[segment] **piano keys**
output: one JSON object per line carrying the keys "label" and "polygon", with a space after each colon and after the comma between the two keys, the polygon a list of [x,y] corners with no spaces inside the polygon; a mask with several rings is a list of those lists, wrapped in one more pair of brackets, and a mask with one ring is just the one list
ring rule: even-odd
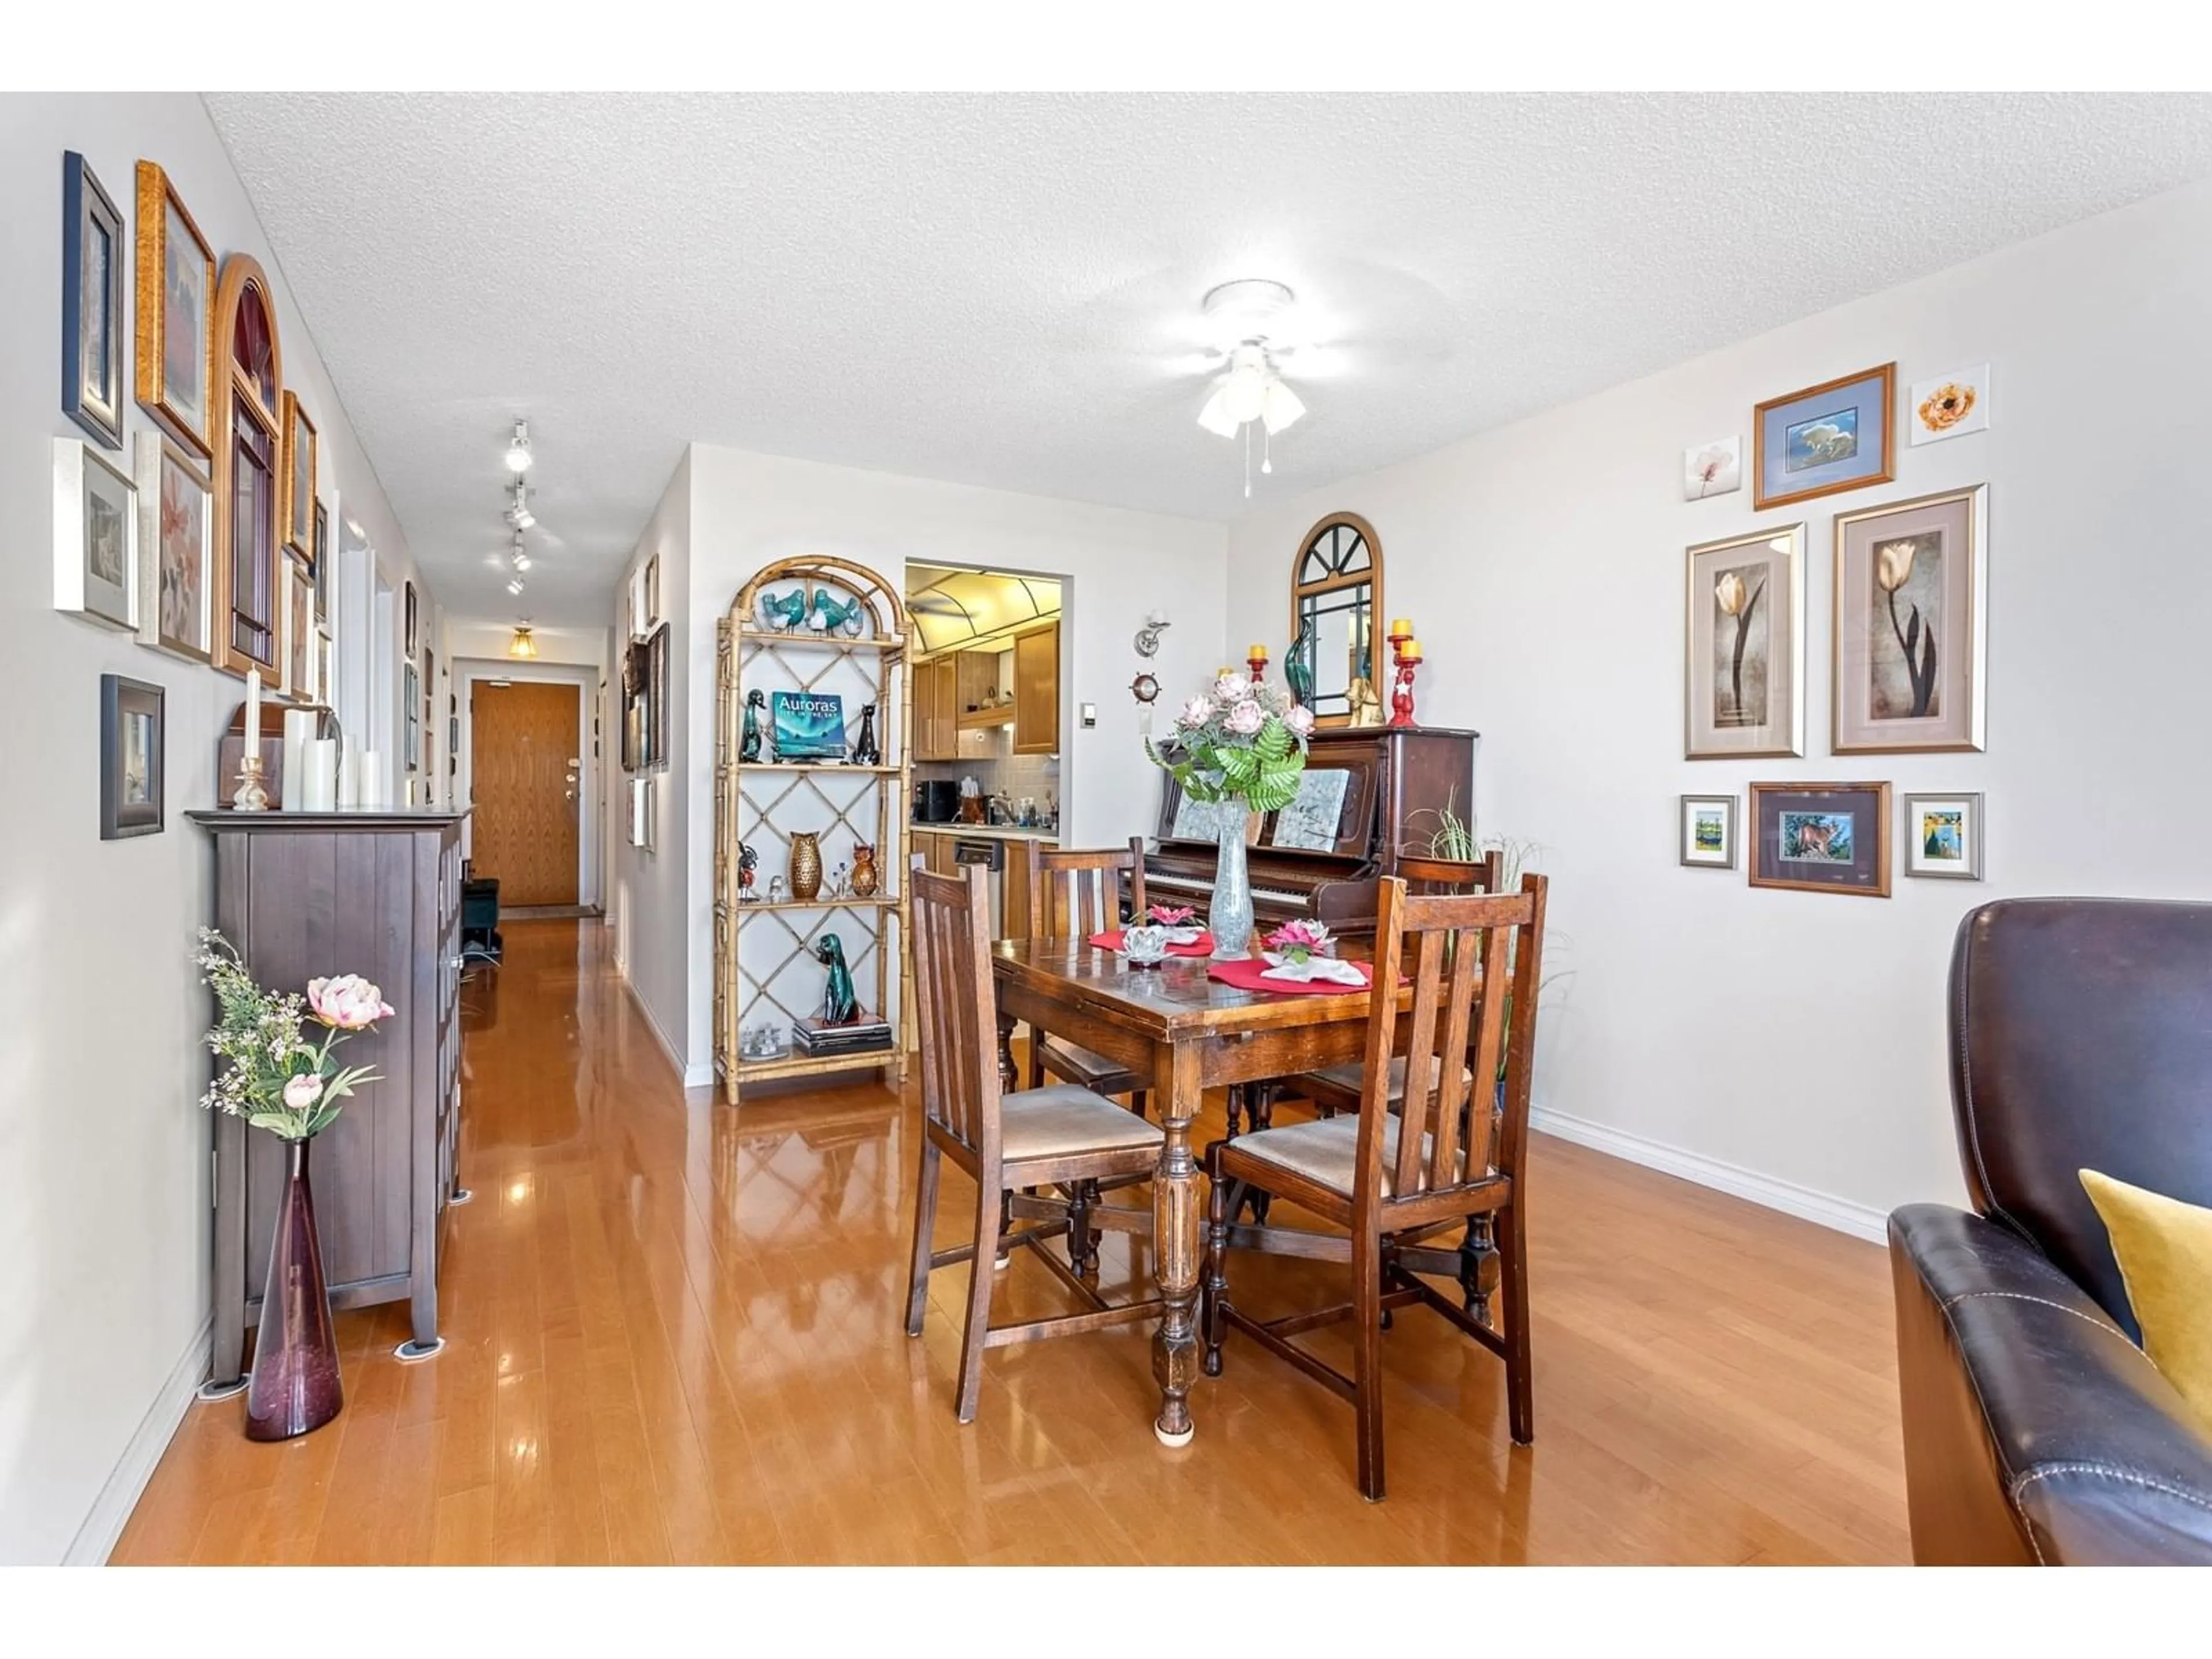
{"label": "piano keys", "polygon": [[[1376,878],[1395,874],[1401,855],[1428,856],[1447,810],[1471,825],[1474,812],[1474,772],[1479,732],[1437,727],[1344,727],[1314,732],[1298,801],[1248,826],[1248,866],[1256,919],[1262,932],[1293,919],[1322,920],[1338,933],[1370,935],[1376,921]],[[1147,899],[1187,902],[1203,911],[1211,898],[1218,862],[1218,843],[1207,830],[1208,808],[1186,800],[1172,776],[1165,777],[1155,849],[1145,857]]]}

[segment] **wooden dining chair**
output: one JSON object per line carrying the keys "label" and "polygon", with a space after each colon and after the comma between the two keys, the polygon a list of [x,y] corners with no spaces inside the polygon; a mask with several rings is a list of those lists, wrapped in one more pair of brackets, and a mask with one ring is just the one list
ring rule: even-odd
{"label": "wooden dining chair", "polygon": [[[1255,1132],[1209,1146],[1210,1204],[1204,1316],[1206,1373],[1219,1376],[1225,1334],[1236,1329],[1351,1401],[1356,1410],[1358,1489],[1372,1502],[1385,1496],[1381,1354],[1385,1314],[1421,1303],[1505,1360],[1510,1435],[1520,1444],[1534,1437],[1522,1177],[1547,896],[1546,878],[1529,873],[1515,894],[1411,896],[1395,878],[1381,888],[1374,970],[1378,988],[1411,980],[1410,1010],[1401,1016],[1397,996],[1374,996],[1357,1113]],[[1228,1260],[1237,1249],[1350,1261],[1352,1301],[1326,1310],[1261,1321],[1238,1310],[1229,1293]],[[1480,1217],[1492,1221],[1500,1265],[1501,1320],[1480,1319],[1428,1282],[1459,1273],[1462,1253],[1431,1242]],[[1232,1222],[1241,1190],[1273,1193],[1345,1231],[1348,1237]],[[1472,1066],[1446,1066],[1436,1091],[1403,1093],[1393,1110],[1391,1060],[1401,1050],[1414,1055],[1472,1054]],[[1355,1364],[1348,1377],[1291,1340],[1299,1334],[1349,1319]]]}
{"label": "wooden dining chair", "polygon": [[[1121,925],[1123,888],[1130,893],[1130,916],[1141,918],[1146,909],[1143,838],[1133,837],[1127,847],[1105,849],[1048,848],[1033,840],[1025,842],[1028,900],[1027,935],[1033,942],[1079,941]],[[1127,1095],[1139,1116],[1146,1115],[1148,1082],[1121,1063],[1048,1033],[1032,1032],[1029,1066],[1029,1086],[1040,1086],[1047,1073],[1105,1095]]]}
{"label": "wooden dining chair", "polygon": [[[1164,1137],[1160,1128],[1091,1091],[1068,1083],[1002,1094],[998,1061],[988,890],[963,868],[957,877],[931,874],[918,858],[911,875],[915,986],[921,1037],[923,1126],[906,1324],[910,1337],[922,1331],[929,1273],[938,1267],[967,1261],[971,1273],[955,1413],[963,1424],[975,1417],[983,1352],[990,1346],[1082,1333],[1159,1316],[1160,1300],[1112,1306],[1043,1245],[1070,1232],[1066,1203],[1051,1198],[1017,1196],[1013,1188],[1042,1189],[1151,1172],[1159,1160]],[[1082,1312],[994,1328],[991,1325],[992,1261],[1002,1249],[1029,1248],[1085,1304]],[[943,1251],[932,1250],[942,1162],[948,1158],[976,1181],[977,1210],[973,1243]],[[1017,1229],[1017,1213],[1041,1224]]]}

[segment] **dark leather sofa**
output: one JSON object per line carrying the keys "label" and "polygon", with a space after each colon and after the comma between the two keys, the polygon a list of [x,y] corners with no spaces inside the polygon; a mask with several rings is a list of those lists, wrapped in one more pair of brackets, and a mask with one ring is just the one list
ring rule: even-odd
{"label": "dark leather sofa", "polygon": [[1889,1218],[1913,1556],[1921,1565],[2212,1563],[2212,1442],[2136,1345],[2136,1328],[2104,1228],[2076,1177],[2082,1167],[2195,1204],[2212,1206],[2212,904],[2032,898],[1994,902],[1969,914],[1959,929],[1951,964],[1949,1021],[1954,1113],[1973,1214],[1932,1203],[1902,1207]]}

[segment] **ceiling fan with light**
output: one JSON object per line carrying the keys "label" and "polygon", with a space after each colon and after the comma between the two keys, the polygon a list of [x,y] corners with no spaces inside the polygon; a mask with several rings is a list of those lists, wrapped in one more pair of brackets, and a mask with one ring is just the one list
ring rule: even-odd
{"label": "ceiling fan with light", "polygon": [[1197,418],[1200,427],[1220,436],[1243,439],[1245,451],[1244,495],[1251,495],[1250,455],[1252,429],[1256,424],[1262,432],[1261,473],[1272,474],[1271,437],[1291,426],[1306,412],[1304,404],[1282,377],[1277,360],[1289,356],[1295,348],[1281,337],[1297,297],[1287,285],[1267,278],[1244,278],[1220,284],[1205,295],[1201,307],[1212,330],[1224,367]]}

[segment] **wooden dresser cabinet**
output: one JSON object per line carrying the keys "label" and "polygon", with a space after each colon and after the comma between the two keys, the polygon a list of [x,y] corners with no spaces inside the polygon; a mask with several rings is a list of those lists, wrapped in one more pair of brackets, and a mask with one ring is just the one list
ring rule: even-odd
{"label": "wooden dresser cabinet", "polygon": [[[333,1307],[340,1310],[404,1299],[411,1304],[412,1340],[401,1355],[417,1358],[438,1346],[436,1282],[440,1221],[448,1204],[465,1200],[455,1176],[459,1122],[460,830],[465,814],[436,811],[239,812],[216,810],[188,815],[213,835],[217,852],[214,926],[239,949],[257,982],[276,990],[302,990],[309,979],[355,972],[379,984],[396,1015],[340,1047],[345,1064],[373,1066],[380,1080],[361,1088],[312,1146],[310,1169],[323,1262]],[[285,1164],[280,1142],[233,1116],[214,1118],[213,1323],[210,1376],[218,1385],[245,1372],[244,1330],[257,1322]]]}

